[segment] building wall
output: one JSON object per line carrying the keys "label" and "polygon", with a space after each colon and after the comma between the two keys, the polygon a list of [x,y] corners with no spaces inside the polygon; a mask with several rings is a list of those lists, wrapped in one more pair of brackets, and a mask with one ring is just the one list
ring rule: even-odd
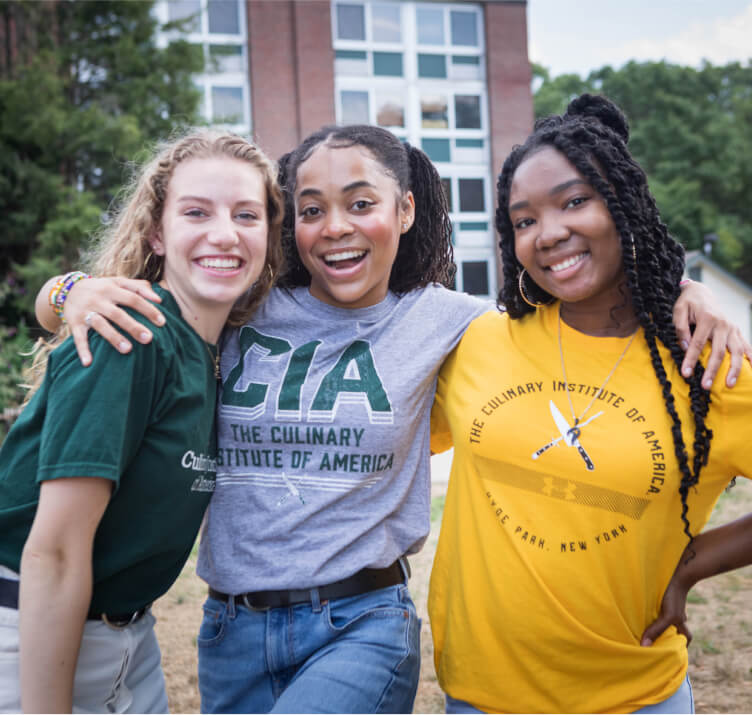
{"label": "building wall", "polygon": [[322,125],[334,122],[334,89],[333,76],[334,58],[331,35],[329,0],[246,0],[249,32],[249,67],[253,113],[252,124],[254,136],[265,151],[276,158],[293,148],[307,135]]}
{"label": "building wall", "polygon": [[739,326],[744,337],[748,342],[752,341],[752,300],[749,291],[743,291],[733,283],[721,272],[706,263],[702,263],[700,273],[699,280],[710,289],[716,300],[720,309],[727,319]]}

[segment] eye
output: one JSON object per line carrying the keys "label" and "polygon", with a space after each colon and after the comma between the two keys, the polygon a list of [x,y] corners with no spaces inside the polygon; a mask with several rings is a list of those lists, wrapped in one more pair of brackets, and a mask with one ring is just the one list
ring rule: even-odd
{"label": "eye", "polygon": [[236,216],[239,220],[244,221],[251,221],[258,219],[257,213],[250,211],[242,211],[238,213],[237,212]]}
{"label": "eye", "polygon": [[201,218],[207,215],[202,209],[196,208],[191,208],[186,211],[184,215],[194,218]]}
{"label": "eye", "polygon": [[530,218],[523,218],[513,222],[513,226],[515,230],[522,230],[534,224],[536,222]]}
{"label": "eye", "polygon": [[352,208],[357,211],[364,211],[368,209],[374,205],[374,202],[362,199],[356,201],[352,204]]}
{"label": "eye", "polygon": [[586,196],[578,196],[571,199],[566,203],[565,208],[576,207],[583,204],[590,199]]}
{"label": "eye", "polygon": [[316,206],[308,206],[300,209],[299,214],[303,219],[312,219],[318,217],[321,213],[320,208]]}

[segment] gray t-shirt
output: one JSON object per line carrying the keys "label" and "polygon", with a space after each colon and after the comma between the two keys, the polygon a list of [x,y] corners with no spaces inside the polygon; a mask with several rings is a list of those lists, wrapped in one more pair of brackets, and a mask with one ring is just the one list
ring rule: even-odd
{"label": "gray t-shirt", "polygon": [[198,574],[215,589],[234,594],[250,591],[308,588],[340,580],[366,567],[385,567],[404,554],[419,551],[430,528],[430,413],[439,368],[473,319],[490,308],[490,303],[434,285],[398,296],[390,292],[380,304],[360,309],[341,309],[312,298],[307,288],[274,291],[249,324],[233,331],[223,345],[221,361],[223,381],[218,410],[219,443],[216,488],[208,510],[199,555]]}

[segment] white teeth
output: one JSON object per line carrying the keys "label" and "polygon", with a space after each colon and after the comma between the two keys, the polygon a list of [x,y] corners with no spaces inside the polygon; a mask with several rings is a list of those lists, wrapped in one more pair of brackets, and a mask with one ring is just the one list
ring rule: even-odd
{"label": "white teeth", "polygon": [[240,259],[231,257],[223,258],[213,257],[215,258],[201,258],[198,262],[202,267],[216,269],[234,269],[240,267]]}
{"label": "white teeth", "polygon": [[328,254],[324,258],[325,262],[329,263],[357,258],[365,255],[366,251],[364,250],[344,250],[340,252]]}
{"label": "white teeth", "polygon": [[569,267],[574,265],[584,258],[586,254],[583,252],[567,259],[559,263],[551,265],[550,268],[551,271],[556,272],[563,270]]}

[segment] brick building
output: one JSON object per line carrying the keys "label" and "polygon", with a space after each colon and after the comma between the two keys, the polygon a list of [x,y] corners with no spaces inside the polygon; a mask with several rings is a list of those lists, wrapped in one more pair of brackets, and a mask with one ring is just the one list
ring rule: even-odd
{"label": "brick building", "polygon": [[323,124],[377,123],[427,152],[443,177],[450,203],[458,268],[457,289],[492,297],[497,289],[498,273],[493,225],[495,177],[509,149],[530,131],[533,118],[525,0],[452,1],[360,0],[160,0],[155,9],[161,22],[185,19],[181,35],[204,46],[209,63],[207,73],[196,80],[204,93],[204,113],[209,119],[252,134],[269,155],[279,156]]}

